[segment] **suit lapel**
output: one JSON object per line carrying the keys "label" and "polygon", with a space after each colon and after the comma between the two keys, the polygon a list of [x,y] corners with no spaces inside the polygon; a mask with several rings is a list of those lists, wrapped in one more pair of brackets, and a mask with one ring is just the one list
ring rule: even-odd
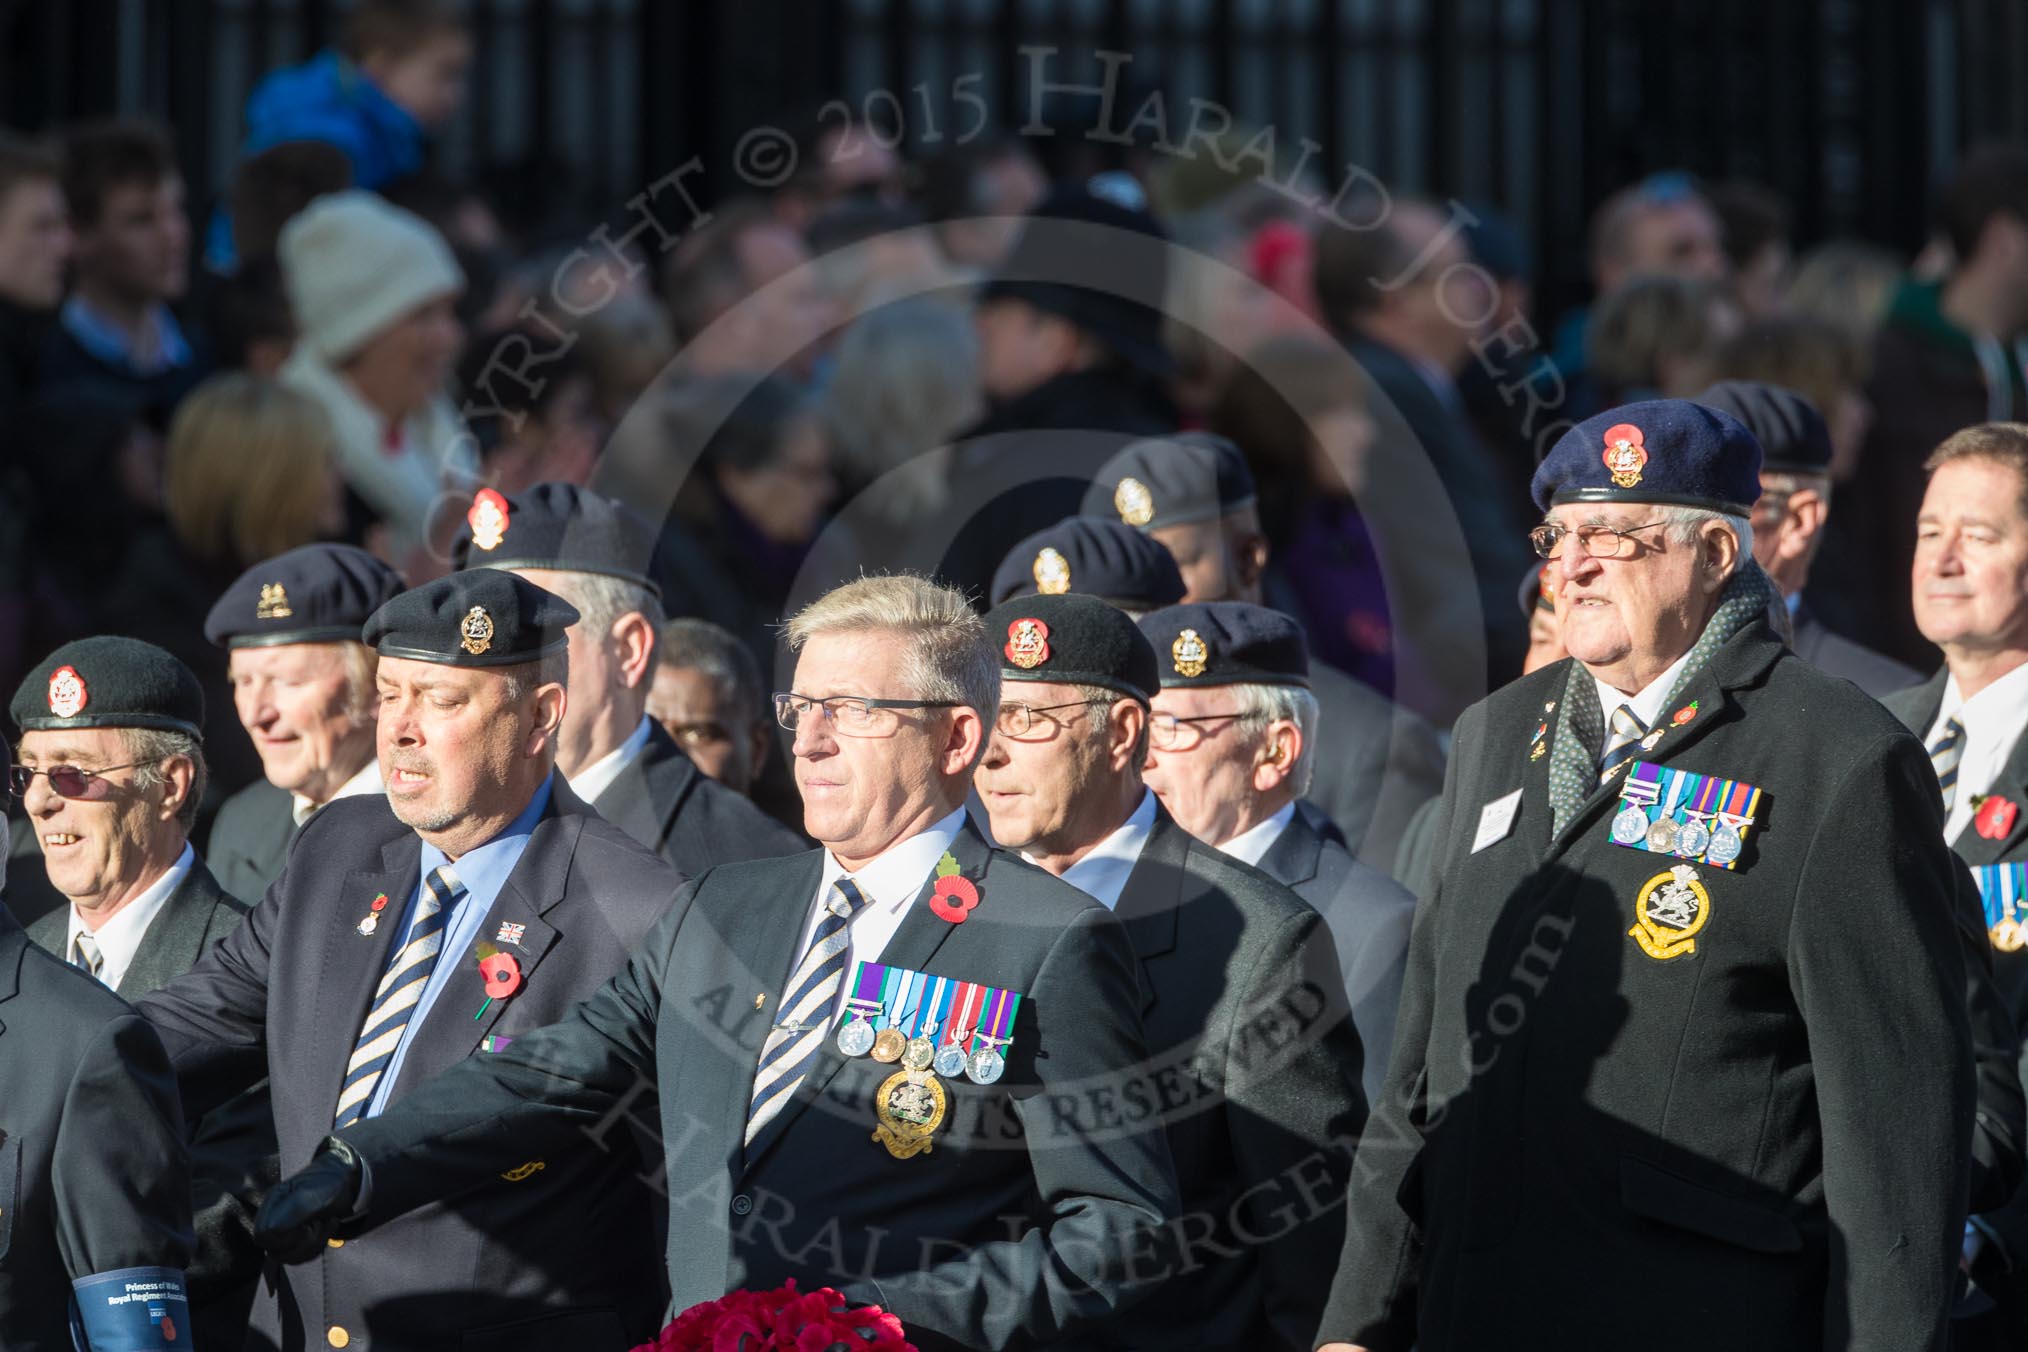
{"label": "suit lapel", "polygon": [[2015,742],[2001,771],[1995,778],[1988,793],[2012,801],[2017,810],[2005,833],[1999,839],[1989,839],[1978,832],[1976,812],[1953,842],[1953,848],[1968,864],[1981,865],[1996,863],[2018,856],[2028,839],[2028,732],[2024,732]]}
{"label": "suit lapel", "polygon": [[682,802],[700,773],[659,724],[651,722],[648,738],[640,753],[598,798],[595,806],[600,815],[639,842],[659,851]]}
{"label": "suit lapel", "polygon": [[161,986],[190,969],[197,962],[214,912],[224,894],[200,857],[142,935],[134,959],[119,984],[118,993],[130,1001]]}
{"label": "suit lapel", "polygon": [[1324,841],[1298,808],[1282,832],[1262,857],[1259,866],[1263,871],[1288,887],[1298,888],[1316,877]]}
{"label": "suit lapel", "polygon": [[1144,969],[1175,951],[1178,941],[1179,913],[1186,874],[1185,865],[1192,839],[1158,803],[1153,827],[1121,893],[1115,912],[1125,927],[1143,970],[1143,1014],[1155,1005],[1157,984]]}
{"label": "suit lapel", "polygon": [[[412,832],[405,832],[383,848],[381,871],[347,873],[335,903],[321,919],[323,942],[321,963],[315,970],[319,1035],[299,1049],[309,1084],[326,1083],[330,1108],[334,1116],[340,1089],[367,1010],[401,930],[408,903],[418,886],[421,842]],[[360,935],[358,927],[379,894],[388,898],[371,935]],[[270,1001],[296,1002],[303,997],[297,991],[269,990]]]}

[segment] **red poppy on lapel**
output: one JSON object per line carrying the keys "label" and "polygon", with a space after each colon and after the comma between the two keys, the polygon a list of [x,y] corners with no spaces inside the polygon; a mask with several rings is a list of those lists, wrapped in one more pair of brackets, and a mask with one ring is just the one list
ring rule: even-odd
{"label": "red poppy on lapel", "polygon": [[479,970],[485,981],[485,992],[490,999],[504,999],[514,994],[521,985],[522,977],[518,962],[512,954],[494,953],[479,960]]}
{"label": "red poppy on lapel", "polygon": [[1974,820],[1975,828],[1981,837],[1991,840],[2001,840],[2010,832],[2018,813],[2018,806],[2010,800],[1996,795],[1986,798],[1978,809]]}
{"label": "red poppy on lapel", "polygon": [[980,895],[975,885],[961,874],[954,856],[948,850],[937,865],[937,876],[929,903],[931,910],[941,919],[953,924],[963,923],[980,901]]}

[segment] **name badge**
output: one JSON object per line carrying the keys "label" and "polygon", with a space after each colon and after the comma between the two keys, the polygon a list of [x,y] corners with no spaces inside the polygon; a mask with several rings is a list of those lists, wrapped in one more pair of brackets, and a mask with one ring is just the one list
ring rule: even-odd
{"label": "name badge", "polygon": [[1521,803],[1522,789],[1516,790],[1483,806],[1470,853],[1476,853],[1506,838],[1510,833]]}

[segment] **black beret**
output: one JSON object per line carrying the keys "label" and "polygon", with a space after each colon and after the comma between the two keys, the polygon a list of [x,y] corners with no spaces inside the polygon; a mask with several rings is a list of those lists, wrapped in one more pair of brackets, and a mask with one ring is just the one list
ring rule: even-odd
{"label": "black beret", "polygon": [[474,568],[431,581],[391,599],[368,620],[362,638],[382,656],[466,667],[496,667],[529,662],[565,649],[565,629],[581,617],[570,603],[514,574],[491,568]]}
{"label": "black beret", "polygon": [[1145,702],[1158,685],[1155,653],[1130,617],[1093,595],[1065,594],[1018,598],[995,607],[986,617],[990,639],[1001,642],[1003,681],[1096,685]]}
{"label": "black beret", "polygon": [[1078,593],[1097,596],[1115,606],[1140,612],[1178,603],[1187,591],[1176,562],[1167,548],[1119,521],[1073,516],[1023,540],[1012,549],[994,575],[989,594],[994,605],[1018,595]]}
{"label": "black beret", "polygon": [[204,695],[195,675],[171,653],[151,643],[120,636],[97,636],[62,645],[31,672],[17,690],[9,707],[13,723],[23,732],[99,728],[140,728],[184,733],[201,740],[204,715]]}
{"label": "black beret", "polygon": [[363,549],[343,544],[305,545],[255,565],[228,587],[206,617],[204,632],[210,643],[229,648],[350,640],[358,641],[363,624],[380,606],[403,590],[402,578],[390,567]]}
{"label": "black beret", "polygon": [[1734,380],[1717,383],[1694,398],[1696,403],[1727,413],[1742,423],[1762,446],[1762,469],[1779,472],[1821,474],[1826,472],[1834,455],[1828,427],[1820,411],[1804,396],[1788,388],[1763,382]]}
{"label": "black beret", "polygon": [[645,520],[617,501],[568,483],[537,483],[511,499],[492,489],[480,489],[454,542],[451,556],[454,568],[545,569],[606,575],[646,587],[660,597],[660,588],[647,573],[655,545],[655,533]]}
{"label": "black beret", "polygon": [[1218,601],[1173,606],[1143,617],[1139,625],[1158,655],[1168,654],[1159,678],[1162,688],[1257,684],[1309,686],[1309,656],[1301,624],[1281,612],[1244,602]]}
{"label": "black beret", "polygon": [[1084,515],[1117,520],[1143,530],[1214,520],[1255,503],[1256,485],[1243,455],[1230,440],[1208,433],[1192,431],[1134,442],[1122,448],[1102,467],[1082,506]]}
{"label": "black beret", "polygon": [[1538,467],[1532,481],[1533,500],[1541,510],[1571,502],[1619,502],[1680,505],[1731,513],[1745,513],[1760,496],[1761,447],[1750,431],[1735,417],[1688,400],[1662,399],[1629,404],[1598,414],[1565,432]]}

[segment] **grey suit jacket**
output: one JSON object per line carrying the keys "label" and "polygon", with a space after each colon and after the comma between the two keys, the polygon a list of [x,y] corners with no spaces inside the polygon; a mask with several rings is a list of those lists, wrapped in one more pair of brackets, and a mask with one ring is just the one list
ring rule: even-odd
{"label": "grey suit jacket", "polygon": [[764,813],[750,801],[703,774],[660,725],[651,721],[649,737],[641,752],[592,803],[597,812],[688,877],[700,876],[716,865],[804,852],[808,842]]}
{"label": "grey suit jacket", "polygon": [[255,904],[282,871],[296,830],[291,794],[260,778],[226,799],[216,814],[204,852],[221,886],[234,896]]}
{"label": "grey suit jacket", "polygon": [[1375,1100],[1386,1073],[1415,905],[1414,896],[1398,882],[1352,858],[1342,845],[1324,838],[1299,811],[1258,864],[1261,870],[1287,886],[1323,916],[1333,936],[1345,990],[1364,1055],[1362,1086],[1368,1104]]}
{"label": "grey suit jacket", "polygon": [[[237,927],[249,908],[223,890],[200,857],[180,884],[170,895],[145,932],[134,958],[116,989],[120,996],[131,1001],[168,983],[193,967],[202,953]],[[45,915],[27,928],[30,939],[61,960],[67,960],[68,908]]]}
{"label": "grey suit jacket", "polygon": [[1310,685],[1319,705],[1318,737],[1328,753],[1315,756],[1315,773],[1306,800],[1320,807],[1339,828],[1351,853],[1365,864],[1389,873],[1394,867],[1398,840],[1416,811],[1441,792],[1446,756],[1436,732],[1423,718],[1338,670],[1313,662]]}
{"label": "grey suit jacket", "polygon": [[1826,626],[1804,605],[1794,615],[1792,648],[1798,655],[1827,673],[1846,678],[1877,699],[1922,684],[1923,678],[1917,670],[1840,635]]}

